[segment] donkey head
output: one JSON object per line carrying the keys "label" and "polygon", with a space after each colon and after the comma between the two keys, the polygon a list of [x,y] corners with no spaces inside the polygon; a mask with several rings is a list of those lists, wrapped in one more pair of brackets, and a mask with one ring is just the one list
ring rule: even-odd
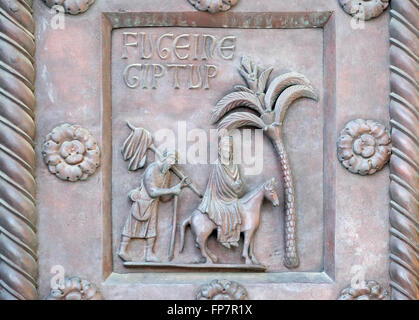
{"label": "donkey head", "polygon": [[276,207],[280,205],[280,203],[278,195],[278,189],[277,185],[276,180],[277,179],[273,178],[269,180],[264,184],[264,196],[267,200],[271,201],[274,207]]}

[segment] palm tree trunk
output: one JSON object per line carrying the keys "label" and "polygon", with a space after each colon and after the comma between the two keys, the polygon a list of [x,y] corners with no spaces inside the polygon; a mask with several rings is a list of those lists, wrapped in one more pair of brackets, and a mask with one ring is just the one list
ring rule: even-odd
{"label": "palm tree trunk", "polygon": [[282,127],[274,127],[273,130],[268,130],[267,134],[269,137],[279,157],[282,174],[282,179],[284,188],[285,200],[285,219],[284,224],[285,234],[284,245],[285,247],[284,264],[287,268],[296,268],[299,264],[299,259],[297,250],[296,235],[296,214],[295,209],[294,188],[293,179],[287,154],[282,141],[281,132]]}

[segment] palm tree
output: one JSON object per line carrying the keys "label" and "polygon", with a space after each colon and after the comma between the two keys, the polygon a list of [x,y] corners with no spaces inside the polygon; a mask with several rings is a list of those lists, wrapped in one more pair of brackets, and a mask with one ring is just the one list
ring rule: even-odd
{"label": "palm tree", "polygon": [[[247,57],[243,57],[239,71],[247,83],[247,87],[239,85],[235,86],[236,91],[227,95],[220,100],[212,111],[212,123],[216,123],[221,119],[218,125],[218,130],[231,130],[246,126],[261,128],[271,141],[280,160],[285,197],[285,246],[284,265],[288,268],[296,268],[299,264],[299,260],[296,243],[296,218],[293,180],[287,154],[282,141],[282,127],[286,112],[289,106],[297,99],[304,97],[318,100],[317,95],[309,80],[305,76],[295,72],[285,73],[272,80],[268,87],[267,84],[273,68],[268,68],[262,72],[258,72],[258,67]],[[251,110],[228,112],[239,107],[249,108]]]}

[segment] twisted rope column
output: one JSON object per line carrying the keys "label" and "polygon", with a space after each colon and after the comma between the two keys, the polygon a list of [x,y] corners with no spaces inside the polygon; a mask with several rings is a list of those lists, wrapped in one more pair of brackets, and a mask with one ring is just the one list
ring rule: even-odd
{"label": "twisted rope column", "polygon": [[35,182],[34,175],[35,163],[34,140],[35,133],[34,110],[35,106],[34,87],[35,74],[34,63],[35,42],[34,33],[34,20],[32,14],[32,0],[0,0],[0,299],[37,299],[37,277],[38,273],[36,223],[37,215],[35,204]]}
{"label": "twisted rope column", "polygon": [[418,280],[419,267],[418,254],[419,182],[419,88],[418,84],[419,52],[419,4],[417,0],[392,0],[391,4],[390,39],[390,66],[391,74],[390,78],[391,92],[390,112],[393,146],[390,164],[390,195],[391,199],[390,208],[390,284],[392,291],[392,299],[419,299]]}

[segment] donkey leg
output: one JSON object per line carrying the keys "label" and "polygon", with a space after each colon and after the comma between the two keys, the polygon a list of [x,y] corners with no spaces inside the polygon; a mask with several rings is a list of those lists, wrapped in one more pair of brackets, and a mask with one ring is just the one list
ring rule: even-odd
{"label": "donkey leg", "polygon": [[249,230],[244,232],[244,242],[242,254],[242,258],[244,258],[246,264],[252,264],[252,260],[249,257],[249,248],[251,240],[251,234],[252,236],[251,230]]}
{"label": "donkey leg", "polygon": [[250,242],[250,257],[254,265],[255,264],[260,264],[256,257],[254,253],[254,238],[253,236]]}
{"label": "donkey leg", "polygon": [[216,258],[212,253],[208,252],[209,251],[207,248],[207,237],[206,237],[202,235],[198,235],[198,236],[196,240],[200,249],[202,257],[205,259],[205,263],[214,263]]}
{"label": "donkey leg", "polygon": [[206,263],[215,263],[218,259],[215,254],[209,251],[207,247],[207,242],[208,238],[214,229],[214,224],[203,214],[200,212],[193,216],[192,221],[192,228],[194,233],[196,237],[196,245],[200,248],[201,254],[205,260]]}
{"label": "donkey leg", "polygon": [[206,242],[206,250],[208,255],[210,256],[213,263],[217,263],[218,262],[218,258],[208,247]]}

